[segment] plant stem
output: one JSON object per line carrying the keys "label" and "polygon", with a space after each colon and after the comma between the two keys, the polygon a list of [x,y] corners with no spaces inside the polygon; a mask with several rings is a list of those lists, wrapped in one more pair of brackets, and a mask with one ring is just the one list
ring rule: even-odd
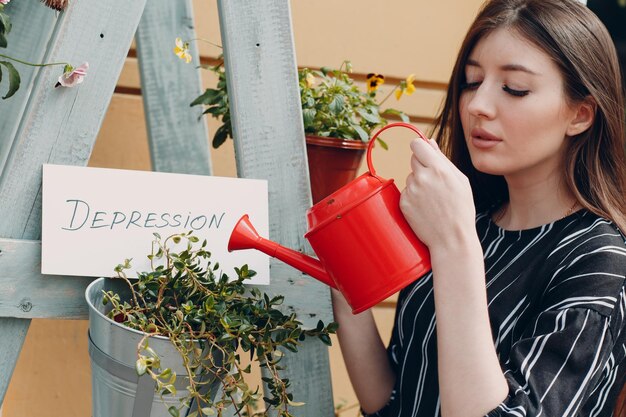
{"label": "plant stem", "polygon": [[380,106],[399,88],[397,85],[395,88],[390,91],[378,105]]}
{"label": "plant stem", "polygon": [[184,41],[184,43],[188,43],[192,41],[202,41],[219,48],[222,49],[224,48],[220,45],[207,40],[202,38],[195,38],[188,40]]}
{"label": "plant stem", "polygon": [[71,65],[71,64],[64,62],[49,63],[39,64],[32,63],[18,59],[2,54],[0,54],[0,57],[7,59],[26,65],[36,67],[54,66],[57,65],[66,65],[64,66]]}
{"label": "plant stem", "polygon": [[[129,287],[134,301],[136,306],[140,308],[140,306],[136,297],[136,294],[132,283],[128,279],[126,274],[122,271],[118,273],[118,277],[123,279],[126,282]],[[144,304],[145,306],[145,301]]]}

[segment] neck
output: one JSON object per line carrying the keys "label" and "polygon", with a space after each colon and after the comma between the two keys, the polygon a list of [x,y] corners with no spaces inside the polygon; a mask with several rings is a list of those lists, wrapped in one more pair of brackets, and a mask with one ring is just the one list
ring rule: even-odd
{"label": "neck", "polygon": [[504,229],[513,230],[522,230],[537,227],[558,220],[575,211],[577,204],[573,193],[560,176],[552,175],[542,179],[533,181],[526,179],[506,178],[509,191],[509,202],[500,209],[501,217],[497,223]]}

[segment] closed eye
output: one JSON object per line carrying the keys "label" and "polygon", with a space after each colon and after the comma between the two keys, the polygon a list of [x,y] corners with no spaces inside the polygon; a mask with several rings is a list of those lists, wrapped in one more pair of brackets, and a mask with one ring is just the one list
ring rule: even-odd
{"label": "closed eye", "polygon": [[461,90],[473,90],[479,87],[481,83],[482,82],[467,82],[461,84],[460,87]]}
{"label": "closed eye", "polygon": [[511,88],[506,85],[502,85],[502,89],[509,94],[516,97],[523,97],[529,94],[530,90],[516,90]]}

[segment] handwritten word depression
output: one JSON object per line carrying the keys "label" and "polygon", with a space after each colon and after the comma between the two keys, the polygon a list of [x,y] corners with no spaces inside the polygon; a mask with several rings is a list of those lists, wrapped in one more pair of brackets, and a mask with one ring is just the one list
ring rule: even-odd
{"label": "handwritten word depression", "polygon": [[107,228],[111,230],[116,229],[128,229],[132,227],[145,228],[155,228],[176,227],[189,228],[196,230],[207,228],[219,228],[220,224],[226,213],[224,212],[207,215],[190,213],[185,214],[164,212],[162,213],[134,211],[125,212],[117,211],[94,211],[87,202],[77,199],[66,200],[72,210],[71,218],[67,227],[62,227],[63,230],[74,231],[87,228],[94,229]]}

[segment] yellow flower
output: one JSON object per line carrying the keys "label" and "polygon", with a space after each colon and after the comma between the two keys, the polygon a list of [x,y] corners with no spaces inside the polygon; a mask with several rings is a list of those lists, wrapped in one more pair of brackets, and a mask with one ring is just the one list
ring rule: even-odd
{"label": "yellow flower", "polygon": [[402,81],[395,91],[395,96],[398,101],[403,94],[412,95],[416,89],[413,83],[415,79],[415,74],[410,74],[406,79]]}
{"label": "yellow flower", "polygon": [[189,43],[185,42],[183,42],[181,38],[176,38],[175,42],[176,44],[175,49],[174,47],[174,52],[179,58],[183,60],[187,63],[191,63],[192,57],[189,52]]}
{"label": "yellow flower", "polygon": [[383,84],[385,79],[383,75],[374,73],[370,73],[368,74],[367,75],[367,87],[368,93],[372,93],[372,92],[376,91],[379,86],[379,85]]}
{"label": "yellow flower", "polygon": [[314,86],[315,82],[316,79],[314,75],[309,72],[307,72],[305,79],[307,87],[310,88]]}

